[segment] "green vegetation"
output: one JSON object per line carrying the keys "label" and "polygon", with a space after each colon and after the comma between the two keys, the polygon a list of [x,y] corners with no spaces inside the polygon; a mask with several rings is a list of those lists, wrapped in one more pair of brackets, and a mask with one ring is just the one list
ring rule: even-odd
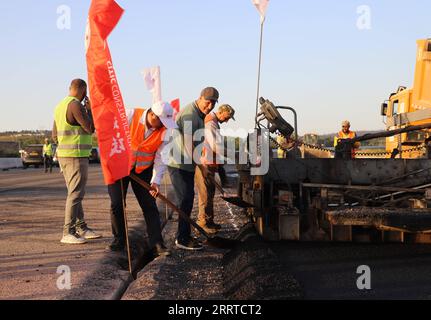
{"label": "green vegetation", "polygon": [[[51,137],[51,131],[21,131],[19,132],[4,132],[0,133],[0,142],[13,142],[17,144],[19,148],[23,148],[31,144],[43,144],[46,137]],[[18,149],[17,152],[19,157]]]}
{"label": "green vegetation", "polygon": [[14,142],[6,142],[0,141],[0,158],[16,158],[20,156],[18,150],[19,150],[19,146],[18,143]]}
{"label": "green vegetation", "polygon": [[[38,130],[36,131],[26,130],[24,131],[14,131],[0,132],[0,157],[20,157],[19,150],[20,150],[32,144],[43,144],[45,138],[51,138],[52,132],[48,130]],[[97,138],[94,134],[93,139],[93,146],[98,147]]]}

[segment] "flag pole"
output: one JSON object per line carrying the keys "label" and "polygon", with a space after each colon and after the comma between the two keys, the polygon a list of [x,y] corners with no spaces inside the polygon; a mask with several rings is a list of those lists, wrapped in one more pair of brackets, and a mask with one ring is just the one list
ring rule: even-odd
{"label": "flag pole", "polygon": [[127,217],[125,200],[124,191],[123,179],[121,179],[121,188],[122,196],[123,212],[125,224],[126,245],[127,249],[128,261],[128,265],[130,274],[133,276],[132,270],[131,259],[130,246],[129,241],[128,228],[128,224]]}
{"label": "flag pole", "polygon": [[[169,217],[168,206],[166,202],[165,207],[165,218],[167,222],[169,219]],[[166,196],[167,194],[167,180],[166,182],[167,177],[165,173],[164,180],[164,190]]]}
{"label": "flag pole", "polygon": [[[263,30],[265,18],[263,18],[262,20],[261,18],[260,35],[260,40],[259,55],[258,72],[257,89],[256,104],[255,117],[257,117],[258,111],[260,88],[261,67],[262,57],[263,34]],[[257,128],[257,123],[255,123],[255,128]]]}

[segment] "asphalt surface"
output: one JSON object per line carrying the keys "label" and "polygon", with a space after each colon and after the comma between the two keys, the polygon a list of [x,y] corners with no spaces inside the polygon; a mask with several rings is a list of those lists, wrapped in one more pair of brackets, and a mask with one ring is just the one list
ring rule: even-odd
{"label": "asphalt surface", "polygon": [[[86,221],[91,228],[102,234],[103,238],[77,246],[61,244],[66,189],[63,178],[58,169],[51,174],[45,174],[42,169],[14,170],[0,172],[0,299],[142,299],[224,299],[223,257],[228,250],[206,246],[201,252],[192,252],[176,249],[174,243],[178,217],[175,213],[167,223],[163,233],[166,245],[172,249],[172,256],[158,258],[146,265],[140,265],[142,256],[148,248],[136,245],[145,242],[145,226],[140,209],[132,192],[128,193],[127,206],[134,267],[144,267],[137,280],[132,283],[127,270],[127,262],[125,254],[116,255],[106,252],[105,248],[111,242],[111,230],[109,212],[109,198],[99,165],[92,165],[90,169],[86,195],[83,203]],[[241,210],[232,207],[217,196],[215,204],[216,210],[216,222],[223,223],[223,230],[218,234],[223,237],[233,237],[247,220]],[[69,266],[71,273],[71,289],[62,290],[58,288],[57,283],[61,275],[57,271],[60,266]],[[173,199],[171,188],[167,180],[167,188],[161,187],[163,192]],[[163,204],[158,202],[162,219],[167,213]],[[197,216],[197,197],[196,195],[193,217]]]}
{"label": "asphalt surface", "polygon": [[[363,244],[341,243],[304,243],[282,242],[269,244],[270,249],[276,254],[286,273],[291,274],[299,283],[302,289],[304,299],[410,299],[431,299],[431,246],[418,244]],[[364,271],[357,272],[359,266],[368,266],[370,271],[370,281],[371,289],[358,290],[357,279],[364,275]],[[359,284],[364,284],[362,277]]]}
{"label": "asphalt surface", "polygon": [[[81,245],[66,245],[60,243],[64,221],[64,210],[66,195],[65,182],[57,167],[52,174],[45,174],[42,169],[19,169],[0,172],[0,299],[110,299],[118,288],[123,285],[129,276],[128,272],[123,270],[124,262],[120,257],[111,255],[104,250],[111,240],[111,231],[109,211],[109,196],[104,185],[100,166],[91,165],[86,195],[83,204],[87,224],[104,237]],[[131,230],[141,225],[143,220],[136,201],[129,200],[128,205],[128,219]],[[71,290],[56,285],[62,275],[61,266],[70,267]]]}
{"label": "asphalt surface", "polygon": [[[88,225],[102,234],[103,238],[78,246],[60,244],[64,214],[66,190],[62,176],[56,168],[53,174],[44,174],[42,169],[12,170],[0,173],[0,299],[153,299],[423,299],[431,299],[431,245],[397,244],[312,243],[284,242],[264,242],[254,239],[231,251],[206,246],[204,251],[193,253],[175,249],[173,243],[177,226],[176,215],[166,225],[164,236],[167,245],[173,249],[172,257],[155,259],[143,269],[124,295],[115,295],[127,282],[129,276],[124,267],[124,257],[113,256],[104,250],[111,240],[109,212],[109,199],[99,166],[91,166],[87,194],[83,202]],[[233,238],[247,221],[242,211],[227,204],[217,197],[216,204],[216,220],[224,226],[219,236]],[[131,191],[128,195],[128,213],[130,229],[140,230],[132,244],[145,242],[142,214]],[[57,273],[59,266],[68,266],[71,271],[71,290],[60,290],[56,284],[61,274]],[[371,289],[358,290],[357,281],[362,274],[357,273],[358,266],[369,266]],[[197,209],[195,202],[194,216]]]}
{"label": "asphalt surface", "polygon": [[[207,244],[204,237],[194,230],[194,236],[200,239],[204,244],[203,250],[194,252],[176,249],[174,242],[178,224],[177,220],[178,216],[175,213],[164,229],[163,235],[167,246],[172,248],[172,255],[168,257],[159,257],[150,263],[139,273],[136,281],[132,283],[121,299],[126,300],[221,300],[230,298],[225,294],[225,274],[226,264],[224,260],[225,255],[235,247],[220,246]],[[216,235],[226,239],[234,239],[238,232],[248,221],[245,214],[239,208],[227,203],[219,197],[217,192],[214,202],[215,214],[215,222],[222,224],[222,229]],[[197,217],[198,209],[198,198],[196,194],[192,215],[193,219]],[[168,193],[170,199],[174,196],[172,191]],[[234,192],[230,189],[225,190],[229,192]]]}

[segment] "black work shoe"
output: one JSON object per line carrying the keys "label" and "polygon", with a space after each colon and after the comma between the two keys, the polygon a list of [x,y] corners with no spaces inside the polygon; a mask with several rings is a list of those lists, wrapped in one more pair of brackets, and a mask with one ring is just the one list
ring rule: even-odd
{"label": "black work shoe", "polygon": [[189,240],[185,241],[181,241],[177,239],[175,242],[177,248],[183,249],[185,250],[189,250],[193,251],[202,250],[203,248],[202,244],[194,238],[191,237]]}
{"label": "black work shoe", "polygon": [[222,227],[222,225],[212,222],[207,222],[206,226],[213,229],[220,230]]}
{"label": "black work shoe", "polygon": [[159,244],[156,244],[153,250],[154,254],[154,255],[159,256],[170,256],[171,254],[170,250],[163,244],[161,243],[157,243]]}
{"label": "black work shoe", "polygon": [[115,252],[123,251],[125,247],[125,243],[123,241],[116,239],[114,239],[112,243],[107,247],[107,251],[108,250]]}

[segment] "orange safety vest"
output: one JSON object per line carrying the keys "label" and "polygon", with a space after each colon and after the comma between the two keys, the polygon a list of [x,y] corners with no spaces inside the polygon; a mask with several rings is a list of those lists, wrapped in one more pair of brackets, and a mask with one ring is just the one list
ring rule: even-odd
{"label": "orange safety vest", "polygon": [[347,133],[346,135],[343,131],[339,131],[337,136],[334,137],[334,147],[336,147],[338,143],[338,139],[352,139],[356,137],[356,133],[352,131],[349,131],[348,135]]}
{"label": "orange safety vest", "polygon": [[155,156],[159,148],[162,144],[164,135],[166,131],[165,127],[155,130],[150,136],[145,139],[145,126],[141,123],[141,119],[145,112],[145,109],[140,109],[136,108],[134,112],[133,118],[131,122],[130,130],[131,134],[131,141],[133,165],[135,168],[136,173],[140,173],[154,164]]}
{"label": "orange safety vest", "polygon": [[[347,133],[346,135],[343,131],[339,131],[338,134],[338,136],[334,138],[334,148],[338,143],[338,139],[352,139],[356,137],[356,133],[353,131],[349,131],[348,135]],[[352,154],[352,158],[355,158],[355,154],[356,148],[353,148],[351,154]]]}
{"label": "orange safety vest", "polygon": [[340,131],[338,134],[338,138],[341,139],[352,139],[356,137],[356,136],[355,132],[351,131],[346,135],[343,131]]}
{"label": "orange safety vest", "polygon": [[[209,153],[212,150],[207,150],[204,143],[202,151],[201,163],[207,165],[207,166],[216,167],[220,166],[220,164],[217,164],[216,161],[216,152],[212,152],[212,158],[208,159]],[[204,120],[205,125],[210,122],[216,120],[216,117],[214,113],[211,113],[207,115]]]}

